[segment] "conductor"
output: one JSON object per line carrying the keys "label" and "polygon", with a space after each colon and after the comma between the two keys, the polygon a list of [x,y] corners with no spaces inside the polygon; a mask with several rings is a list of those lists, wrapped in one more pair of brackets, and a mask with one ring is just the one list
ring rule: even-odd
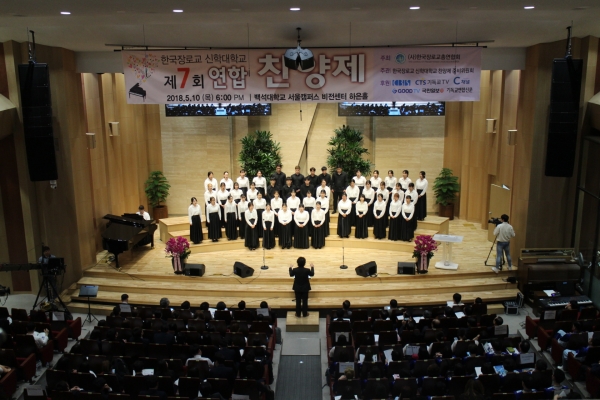
{"label": "conductor", "polygon": [[309,270],[305,268],[306,260],[304,257],[298,257],[297,262],[298,267],[293,269],[291,264],[290,266],[289,271],[290,276],[295,278],[293,286],[293,290],[295,291],[296,305],[296,311],[295,316],[299,318],[301,317],[301,312],[303,317],[307,317],[309,315],[308,310],[308,293],[311,289],[309,278],[310,276],[314,276],[314,264],[310,263],[311,269]]}

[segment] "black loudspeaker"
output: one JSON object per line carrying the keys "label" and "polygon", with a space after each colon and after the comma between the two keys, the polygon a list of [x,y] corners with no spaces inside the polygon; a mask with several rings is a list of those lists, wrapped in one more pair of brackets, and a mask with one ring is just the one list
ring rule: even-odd
{"label": "black loudspeaker", "polygon": [[377,274],[377,266],[376,262],[372,261],[365,264],[358,266],[355,270],[357,275],[364,277],[372,276]]}
{"label": "black loudspeaker", "polygon": [[398,267],[397,274],[415,275],[416,264],[413,262],[414,263],[408,262],[398,262]]}
{"label": "black loudspeaker", "polygon": [[254,272],[254,269],[240,262],[235,262],[234,267],[233,265],[234,274],[239,276],[242,278],[244,278],[252,276]]}
{"label": "black loudspeaker", "polygon": [[58,179],[56,157],[53,133],[51,99],[49,80],[49,69],[47,64],[39,63],[19,64],[19,79],[23,119],[24,134],[30,181],[43,181],[54,180]]}
{"label": "black loudspeaker", "polygon": [[581,59],[562,58],[553,60],[550,109],[546,157],[545,175],[555,177],[572,177],[573,173],[576,154],[578,122],[583,63]]}
{"label": "black loudspeaker", "polygon": [[205,272],[205,265],[203,264],[186,264],[185,271],[184,269],[184,274],[187,276],[203,276]]}

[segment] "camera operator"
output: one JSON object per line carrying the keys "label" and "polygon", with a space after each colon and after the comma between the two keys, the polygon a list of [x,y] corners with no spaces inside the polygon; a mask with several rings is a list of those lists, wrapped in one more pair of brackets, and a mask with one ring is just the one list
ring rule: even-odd
{"label": "camera operator", "polygon": [[51,254],[51,251],[49,246],[43,246],[42,249],[43,253],[41,257],[39,257],[38,263],[41,264],[48,264],[49,259],[51,258],[55,258],[55,256]]}
{"label": "camera operator", "polygon": [[508,215],[504,214],[500,217],[502,223],[496,226],[494,233],[497,237],[497,243],[496,245],[497,249],[496,266],[492,268],[494,272],[498,273],[502,268],[502,260],[503,252],[506,257],[508,266],[508,270],[512,270],[512,262],[510,254],[510,249],[509,247],[511,238],[515,237],[515,233],[513,227],[508,223],[509,219]]}

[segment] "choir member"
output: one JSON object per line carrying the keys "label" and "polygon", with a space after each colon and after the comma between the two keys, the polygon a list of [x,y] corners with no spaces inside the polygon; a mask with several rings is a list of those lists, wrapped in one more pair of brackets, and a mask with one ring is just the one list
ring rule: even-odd
{"label": "choir member", "polygon": [[374,222],[373,211],[373,204],[375,201],[377,196],[376,189],[372,188],[370,180],[369,182],[368,180],[362,194],[366,195],[365,196],[365,201],[368,205],[369,209],[366,222],[368,227],[372,227]]}
{"label": "choir member", "polygon": [[260,223],[256,210],[254,210],[254,206],[251,202],[245,212],[246,227],[245,238],[245,246],[251,250],[255,250],[258,246],[258,239],[259,237],[256,226]]}
{"label": "choir member", "polygon": [[425,171],[420,171],[419,176],[415,183],[415,187],[418,195],[418,201],[415,207],[416,219],[421,221],[425,219],[427,215],[426,193],[428,186],[428,182],[425,177],[426,175]]}
{"label": "choir member", "polygon": [[286,174],[282,172],[282,164],[277,164],[275,174],[274,172],[271,176],[272,179],[274,177],[276,181],[276,186],[281,190],[286,183]]}
{"label": "choir member", "polygon": [[[207,208],[210,203],[210,200],[213,196],[216,200],[216,187],[213,187],[212,183],[208,183],[210,184],[207,184],[207,189],[204,195],[205,205],[205,215],[208,216]],[[207,229],[209,226],[209,222],[207,219],[206,223]]]}
{"label": "choir member", "polygon": [[294,216],[294,221],[296,225],[294,235],[294,248],[303,249],[309,248],[308,228],[307,225],[309,222],[310,218],[309,214],[305,210],[303,205],[300,205],[297,211]]}
{"label": "choir member", "polygon": [[325,214],[324,231],[324,237],[328,237],[330,233],[330,229],[329,225],[330,223],[329,210],[330,198],[325,195],[326,193],[325,191],[321,191],[318,200],[321,204],[321,208]]}
{"label": "choir member", "polygon": [[261,171],[257,171],[257,176],[253,178],[252,182],[254,183],[256,188],[263,196],[264,197],[266,193],[265,194],[266,186],[266,179],[262,176],[262,172]]}
{"label": "choir member", "polygon": [[229,174],[227,170],[223,173],[223,177],[220,182],[221,183],[225,183],[226,189],[228,192],[233,189],[233,180],[229,178]]}
{"label": "choir member", "polygon": [[292,185],[297,196],[300,196],[300,189],[304,182],[305,177],[300,172],[300,167],[296,165],[295,169],[295,173],[291,175]]}
{"label": "choir member", "polygon": [[265,199],[269,202],[274,198],[274,192],[279,190],[279,189],[276,185],[276,181],[274,177],[271,177],[269,183],[269,185],[267,189],[267,194]]}
{"label": "choir member", "polygon": [[285,202],[291,197],[291,193],[295,191],[292,184],[292,180],[291,176],[286,178],[286,183],[279,194],[282,196],[284,202]]}
{"label": "choir member", "polygon": [[407,195],[405,198],[405,202],[402,207],[401,216],[400,239],[404,241],[412,241],[416,227],[414,223],[414,205],[411,201],[411,196]]}
{"label": "choir member", "polygon": [[360,170],[356,170],[356,177],[355,175],[352,179],[355,183],[359,190],[359,194],[361,194],[364,189],[366,183],[366,179],[362,174]]}
{"label": "choir member", "polygon": [[280,225],[278,219],[278,214],[281,209],[283,204],[283,200],[280,196],[278,191],[275,191],[274,196],[270,203],[272,211],[275,213],[274,224],[274,228],[275,236],[279,236],[280,229]]}
{"label": "choir member", "polygon": [[397,180],[397,179],[394,175],[394,174],[393,170],[388,170],[388,176],[384,179],[386,187],[389,192],[392,192],[396,186]]}
{"label": "choir member", "polygon": [[248,207],[250,203],[246,200],[246,196],[242,194],[240,201],[237,205],[238,210],[239,228],[239,237],[242,239],[246,238],[245,237],[246,224],[245,215],[245,211],[248,210]]}
{"label": "choir member", "polygon": [[247,192],[247,198],[248,202],[253,203],[256,199],[259,192],[256,188],[256,185],[253,181],[250,185],[250,189]]}
{"label": "choir member", "polygon": [[346,193],[342,193],[342,200],[340,200],[337,206],[339,213],[338,220],[337,233],[340,237],[344,238],[348,238],[350,233],[351,227],[348,218],[349,213],[351,213],[352,209],[352,203],[347,197]]}
{"label": "choir member", "polygon": [[247,176],[246,178],[246,173],[245,169],[241,169],[240,171],[240,175],[236,180],[239,186],[239,189],[243,191],[243,192],[245,196],[249,188],[249,180]]}
{"label": "choir member", "polygon": [[322,248],[325,244],[325,236],[324,225],[326,222],[325,213],[321,207],[321,204],[318,200],[315,204],[315,209],[311,213],[311,219],[313,228],[312,239],[311,243],[313,248],[318,249]]}
{"label": "choir member", "polygon": [[337,210],[338,205],[343,193],[348,185],[348,176],[346,172],[343,172],[341,166],[336,167],[336,172],[332,176],[332,181],[331,188],[333,192],[333,206],[334,208],[333,213],[335,214]]}
{"label": "choir member", "polygon": [[363,239],[368,237],[368,230],[367,219],[369,210],[369,206],[367,202],[364,194],[360,195],[360,201],[356,205],[356,219],[355,238],[359,239]]}
{"label": "choir member", "polygon": [[208,236],[213,242],[217,242],[219,238],[221,238],[222,233],[221,230],[221,217],[222,213],[220,204],[216,204],[216,198],[212,197],[210,199],[210,203],[207,207],[207,221],[209,224],[208,232]]}
{"label": "choir member", "polygon": [[394,189],[392,190],[391,194],[392,198],[394,198],[393,196],[397,193],[399,196],[399,200],[401,204],[405,204],[404,203],[405,192],[401,189],[401,184],[398,182],[397,182]]}
{"label": "choir member", "polygon": [[377,195],[381,194],[383,197],[383,199],[386,203],[386,207],[384,219],[384,224],[387,228],[387,215],[388,215],[387,211],[387,207],[389,203],[390,198],[389,197],[389,193],[385,187],[385,183],[380,181],[380,185],[378,190],[377,191]]}
{"label": "choir member", "polygon": [[[311,191],[307,191],[306,193],[306,197],[303,198],[302,203],[304,205],[305,211],[309,214],[309,218],[312,214],[312,212],[315,208],[316,198],[312,197],[312,193]],[[311,220],[310,219],[308,226],[307,225],[309,237],[310,236],[312,236],[313,230],[313,225],[310,221],[313,221]]]}
{"label": "choir member", "polygon": [[408,185],[412,182],[410,178],[408,177],[409,173],[409,171],[407,170],[403,170],[402,173],[402,177],[398,179],[398,181],[401,185],[401,188],[405,193],[408,189]]}
{"label": "choir member", "polygon": [[370,178],[371,185],[373,189],[379,188],[381,183],[382,183],[382,180],[379,175],[379,171],[374,169],[373,174]]}
{"label": "choir member", "polygon": [[329,188],[331,185],[331,174],[330,176],[327,172],[327,167],[325,166],[324,165],[321,169],[322,172],[320,176],[319,174],[319,182],[321,182],[323,180],[327,181],[326,182],[326,184]]}
{"label": "choir member", "polygon": [[280,225],[279,240],[279,244],[282,249],[290,249],[292,245],[292,232],[291,228],[293,223],[293,219],[292,212],[290,211],[285,203],[283,203],[282,207],[278,214],[278,218]]}
{"label": "choir member", "polygon": [[316,192],[315,196],[316,198],[320,198],[320,193],[321,191],[325,192],[325,197],[330,198],[330,194],[331,190],[327,185],[327,181],[324,179],[322,179],[320,183],[320,186],[317,186],[315,190]]}
{"label": "choir member", "polygon": [[224,214],[225,218],[226,234],[228,240],[236,240],[238,236],[237,232],[238,214],[238,209],[237,204],[233,201],[233,197],[234,196],[230,195],[224,209],[225,213]]}
{"label": "choir member", "polygon": [[[293,217],[295,217],[295,215],[298,210],[301,203],[300,198],[296,196],[296,192],[292,190],[290,198],[287,199],[286,203],[288,207],[288,208],[291,212]],[[296,224],[292,224],[291,228],[291,232],[292,236],[294,236],[296,228]]]}
{"label": "choir member", "polygon": [[[214,191],[215,190],[218,188],[218,183],[216,179],[215,180],[214,175],[212,171],[210,171],[209,170],[207,179],[204,181],[204,185],[205,191],[208,191],[208,185],[211,184]],[[207,203],[210,203],[210,199],[206,199]]]}
{"label": "choir member", "polygon": [[240,189],[238,181],[234,183],[234,187],[230,192],[231,196],[232,194],[233,199],[236,204],[240,201],[242,194],[244,194],[244,192]]}
{"label": "choir member", "polygon": [[201,222],[201,208],[197,201],[196,197],[191,197],[191,204],[188,209],[188,213],[190,225],[190,239],[194,244],[198,244],[202,242],[203,236]]}
{"label": "choir member", "polygon": [[[257,214],[259,223],[260,222],[262,219],[262,214],[264,211],[266,207],[267,203],[266,198],[265,200],[260,192],[257,195],[257,199],[253,202],[255,210]],[[262,224],[260,223],[258,225],[258,231],[259,237],[262,237],[263,230],[262,228]]]}
{"label": "choir member", "polygon": [[275,213],[271,209],[270,204],[267,204],[265,210],[262,214],[263,240],[263,248],[268,249],[274,248],[275,244],[275,233],[274,229]]}
{"label": "choir member", "polygon": [[316,175],[316,169],[313,167],[311,167],[309,176],[308,176],[310,180],[310,184],[315,188],[320,185],[321,180],[319,176]]}
{"label": "choir member", "polygon": [[386,216],[386,208],[387,204],[384,198],[382,193],[378,193],[377,200],[374,204],[373,208],[374,216],[374,237],[377,239],[384,239],[386,236],[386,226],[385,222]]}
{"label": "choir member", "polygon": [[390,216],[389,224],[389,228],[388,239],[391,240],[396,241],[400,240],[400,231],[402,216],[401,217],[402,203],[400,200],[400,193],[404,192],[400,191],[393,194],[393,200],[390,205],[389,212],[389,218]]}
{"label": "choir member", "polygon": [[[216,192],[216,197],[217,205],[218,203],[221,207],[221,216],[224,217],[224,211],[225,203],[226,203],[229,196],[229,192],[226,189],[226,184],[223,182],[220,183],[220,189]],[[225,222],[223,218],[222,217],[221,222],[222,227],[224,227]]]}
{"label": "choir member", "polygon": [[360,190],[353,179],[350,183],[350,186],[347,187],[345,192],[347,196],[348,200],[350,200],[352,204],[352,209],[347,218],[350,226],[355,226],[356,204],[359,200]]}
{"label": "choir member", "polygon": [[417,190],[416,192],[414,183],[410,182],[408,186],[408,190],[405,192],[405,196],[411,196],[411,204],[413,204],[416,208],[416,205],[418,201],[419,200]]}
{"label": "choir member", "polygon": [[300,191],[300,198],[303,199],[306,197],[306,194],[309,190],[311,193],[315,193],[315,189],[313,185],[312,185],[309,177],[306,177],[305,180],[304,184],[301,186]]}

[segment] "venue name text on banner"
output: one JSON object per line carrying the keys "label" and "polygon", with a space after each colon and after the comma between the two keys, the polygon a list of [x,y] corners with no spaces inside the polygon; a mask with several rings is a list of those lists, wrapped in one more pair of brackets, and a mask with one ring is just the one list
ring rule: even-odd
{"label": "venue name text on banner", "polygon": [[214,50],[122,51],[122,59],[129,104],[210,103],[295,102],[369,102],[478,101],[480,96],[481,48],[473,47],[416,47],[410,48],[313,49],[316,64],[311,70],[291,70],[285,67],[283,49],[245,50]]}

